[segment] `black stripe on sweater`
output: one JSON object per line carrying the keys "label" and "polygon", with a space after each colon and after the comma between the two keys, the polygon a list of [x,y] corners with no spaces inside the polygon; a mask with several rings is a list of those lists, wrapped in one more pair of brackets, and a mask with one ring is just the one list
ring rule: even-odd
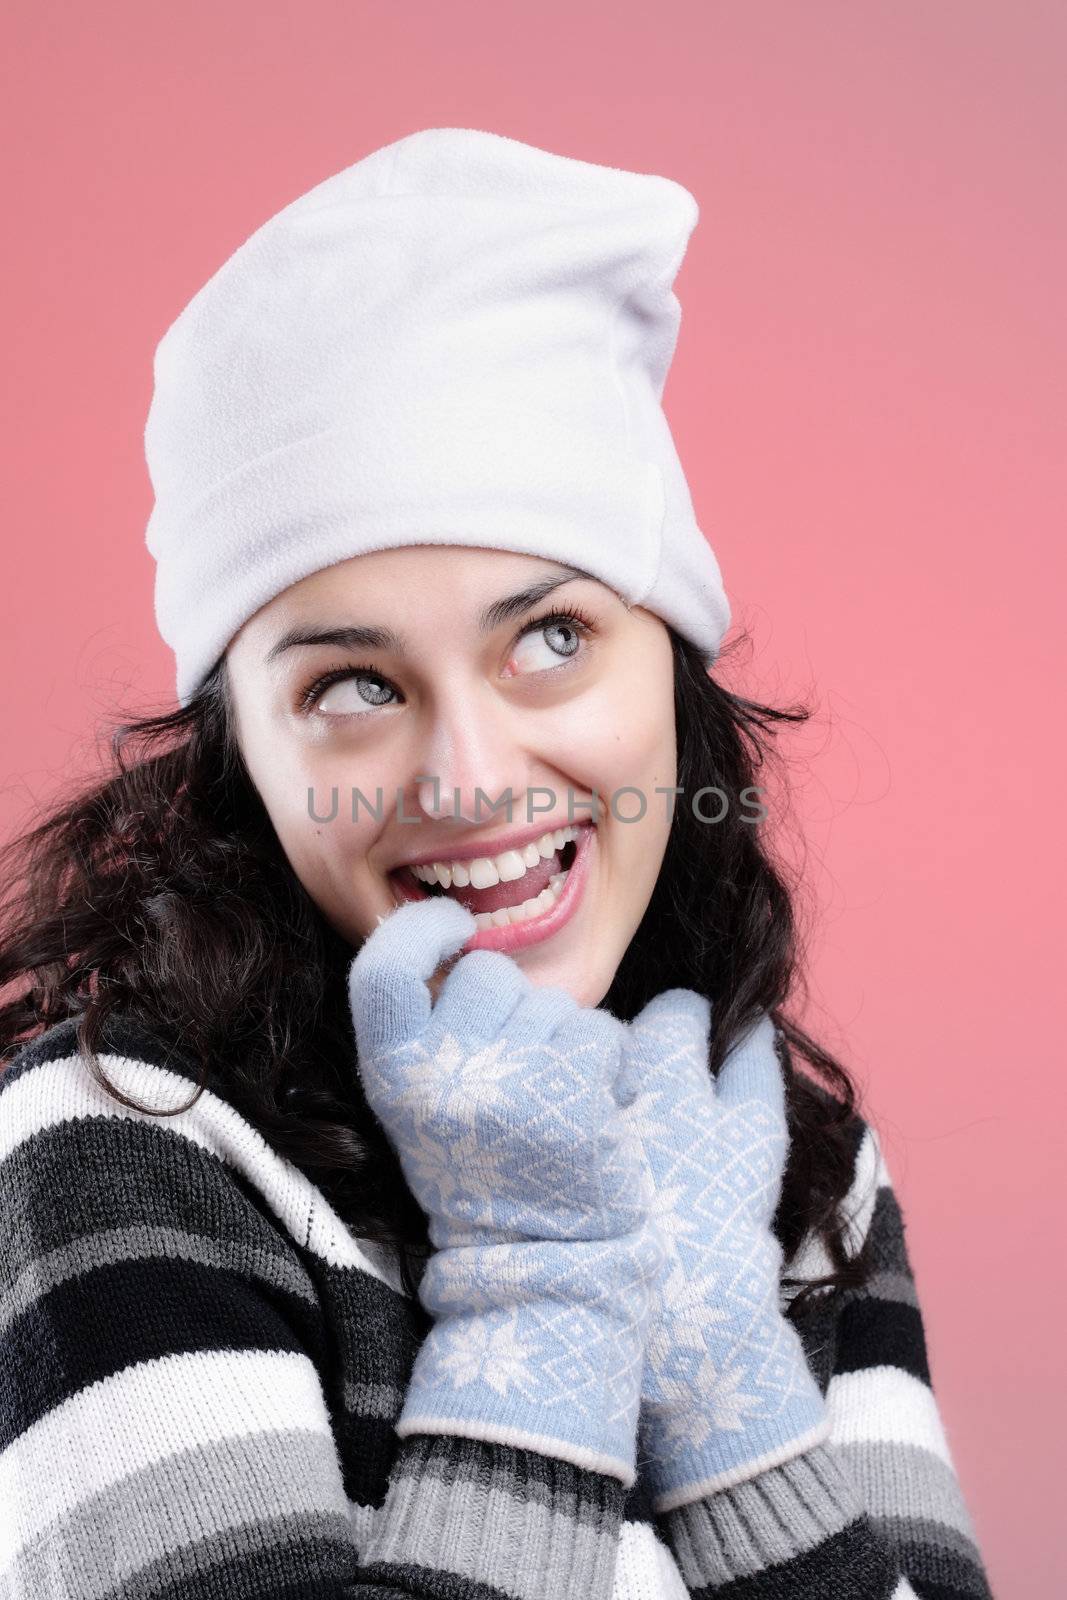
{"label": "black stripe on sweater", "polygon": [[[247,1263],[249,1271],[272,1261],[278,1278],[304,1279],[307,1298],[314,1292],[298,1249],[287,1245],[277,1218],[267,1209],[263,1193],[208,1150],[186,1137],[171,1120],[143,1121],[125,1117],[91,1116],[42,1128],[20,1144],[0,1166],[0,1214],[8,1220],[0,1245],[0,1291],[10,1290],[9,1265],[60,1250],[94,1234],[114,1229],[118,1220],[123,1228],[178,1226],[232,1250],[235,1263]],[[69,1063],[71,1072],[82,1071],[76,1062]]]}
{"label": "black stripe on sweater", "polygon": [[43,1416],[84,1388],[135,1363],[193,1351],[246,1350],[302,1352],[306,1345],[283,1310],[264,1294],[256,1295],[244,1278],[187,1261],[160,1259],[129,1261],[65,1281],[16,1318],[5,1334],[5,1359],[0,1365],[0,1449]]}
{"label": "black stripe on sweater", "polygon": [[[304,1350],[321,1369],[330,1366],[321,1306],[297,1251],[288,1251],[276,1222],[269,1240],[265,1218],[218,1159],[163,1123],[93,1116],[44,1128],[20,1144],[0,1168],[0,1199],[11,1222],[0,1238],[0,1283],[7,1359],[0,1366],[0,1444],[5,1445],[48,1411],[84,1387],[135,1362],[201,1349]],[[32,1278],[21,1269],[34,1262]]]}
{"label": "black stripe on sweater", "polygon": [[868,1235],[873,1273],[867,1285],[859,1293],[845,1292],[839,1318],[835,1373],[849,1373],[889,1364],[932,1386],[922,1315],[916,1302],[879,1295],[879,1278],[903,1280],[913,1285],[902,1212],[893,1189],[882,1186],[877,1192]]}

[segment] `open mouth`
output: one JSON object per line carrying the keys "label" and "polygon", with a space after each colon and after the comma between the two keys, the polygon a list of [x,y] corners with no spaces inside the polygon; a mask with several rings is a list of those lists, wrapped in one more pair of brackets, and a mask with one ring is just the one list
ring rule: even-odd
{"label": "open mouth", "polygon": [[500,856],[469,861],[398,868],[388,874],[399,902],[443,895],[456,899],[474,914],[476,928],[503,927],[534,920],[551,910],[561,895],[582,838],[593,824],[582,823],[549,832],[522,849],[503,852]]}

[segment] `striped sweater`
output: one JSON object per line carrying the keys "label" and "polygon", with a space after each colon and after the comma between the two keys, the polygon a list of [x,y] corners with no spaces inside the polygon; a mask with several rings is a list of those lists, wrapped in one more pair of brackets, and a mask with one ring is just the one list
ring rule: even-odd
{"label": "striped sweater", "polygon": [[[350,1596],[355,1600],[684,1600],[684,1596],[973,1600],[991,1594],[932,1389],[924,1332],[898,1205],[873,1127],[854,1118],[854,1176],[848,1203],[855,1242],[871,1234],[877,1273],[867,1289],[833,1297],[805,1325],[802,1338],[833,1419],[830,1438],[785,1466],[664,1516],[652,1515],[641,1470],[634,1486],[532,1451],[448,1435],[397,1439],[392,1427],[427,1320],[379,1248],[357,1239],[306,1176],[274,1152],[217,1090],[175,1117],[154,1117],[126,1107],[97,1086],[76,1051],[74,1022],[63,1022],[21,1049],[0,1077],[0,1599],[169,1600]],[[143,1029],[112,1020],[101,1060],[112,1083],[146,1106],[175,1108],[189,1099],[190,1071]],[[785,1268],[797,1277],[829,1270],[821,1248],[809,1241]]]}

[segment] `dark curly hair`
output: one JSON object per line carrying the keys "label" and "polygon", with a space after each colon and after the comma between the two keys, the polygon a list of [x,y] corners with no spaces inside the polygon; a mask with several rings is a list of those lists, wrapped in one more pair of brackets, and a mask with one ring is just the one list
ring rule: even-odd
{"label": "dark curly hair", "polygon": [[[112,1015],[137,1021],[193,1064],[199,1092],[209,1086],[242,1111],[272,1147],[309,1175],[356,1234],[395,1247],[403,1282],[412,1294],[429,1245],[425,1217],[405,1183],[395,1152],[362,1096],[345,980],[354,950],[329,924],[293,872],[240,755],[224,655],[187,707],[116,724],[109,741],[114,772],[88,783],[0,851],[0,990],[17,989],[0,1008],[0,1063],[55,1023],[77,1016],[77,1043],[97,1081],[121,1103],[137,1106],[108,1081],[96,1056]],[[797,1320],[814,1289],[860,1287],[870,1270],[864,1258],[848,1254],[840,1205],[850,1185],[855,1147],[847,1130],[858,1101],[849,1072],[781,1011],[802,982],[795,891],[746,805],[772,755],[776,724],[807,720],[807,708],[776,709],[736,696],[709,674],[697,650],[669,628],[673,653],[679,796],[653,897],[601,1004],[626,1022],[665,987],[689,986],[716,999],[709,1071],[716,1074],[733,1040],[763,1011],[773,1012],[786,1079],[790,1151],[774,1227],[787,1263],[808,1231],[822,1240],[834,1271],[817,1280],[782,1279],[795,1290],[787,1315]],[[711,826],[691,800],[704,787],[720,789],[729,800],[723,820]],[[797,1069],[797,1056],[827,1082]]]}

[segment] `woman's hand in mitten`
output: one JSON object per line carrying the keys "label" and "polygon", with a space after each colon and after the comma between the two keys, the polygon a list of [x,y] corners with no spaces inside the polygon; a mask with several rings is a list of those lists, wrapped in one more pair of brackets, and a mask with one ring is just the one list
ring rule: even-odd
{"label": "woman's hand in mitten", "polygon": [[711,1003],[693,990],[673,989],[656,996],[632,1022],[625,1060],[639,1091],[623,1115],[639,1136],[654,1186],[653,1214],[668,1251],[654,1300],[642,1397],[640,1444],[648,1463],[655,1510],[665,1511],[741,1481],[806,1451],[829,1433],[828,1412],[796,1331],[779,1307],[782,1248],[772,1231],[788,1149],[785,1090],[772,1019],[766,1014],[727,1055],[716,1081],[708,1070]]}
{"label": "woman's hand in mitten", "polygon": [[584,1008],[563,988],[535,987],[510,956],[480,949],[459,957],[433,1004],[426,984],[441,962],[463,946],[476,927],[471,913],[452,899],[437,898],[397,908],[370,936],[349,968],[349,994],[364,1094],[395,1147],[410,1188],[428,1216],[430,1238],[437,1248],[426,1267],[418,1294],[436,1322],[417,1357],[397,1433],[450,1432],[541,1450],[632,1482],[642,1363],[651,1286],[663,1260],[659,1238],[649,1225],[641,1154],[621,1118],[620,1070],[626,1026],[605,1011]]}

